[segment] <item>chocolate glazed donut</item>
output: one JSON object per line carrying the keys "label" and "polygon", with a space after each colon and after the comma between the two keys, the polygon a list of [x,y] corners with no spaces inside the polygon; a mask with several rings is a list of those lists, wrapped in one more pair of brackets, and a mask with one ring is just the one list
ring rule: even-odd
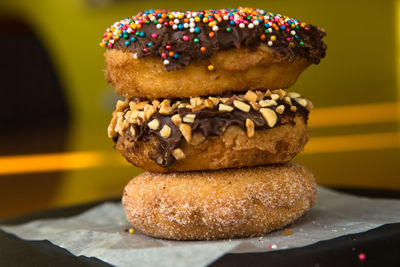
{"label": "chocolate glazed donut", "polygon": [[137,166],[149,171],[164,172],[231,168],[249,166],[265,165],[286,162],[290,160],[301,151],[308,140],[307,124],[308,114],[312,104],[298,94],[278,90],[273,92],[249,91],[244,95],[232,94],[228,97],[219,97],[180,99],[171,100],[165,99],[161,102],[157,100],[151,102],[134,100],[118,103],[109,130],[109,134],[116,143],[116,147],[127,160]]}
{"label": "chocolate glazed donut", "polygon": [[295,82],[299,74],[311,64],[318,64],[325,55],[326,46],[322,39],[326,32],[322,29],[295,19],[257,9],[227,9],[180,13],[176,18],[173,12],[162,10],[154,10],[142,12],[131,18],[117,22],[107,30],[101,43],[107,50],[105,54],[106,64],[106,79],[114,85],[117,93],[125,97],[166,98],[200,96],[222,93],[226,91],[238,91],[252,89],[274,89],[287,88]]}

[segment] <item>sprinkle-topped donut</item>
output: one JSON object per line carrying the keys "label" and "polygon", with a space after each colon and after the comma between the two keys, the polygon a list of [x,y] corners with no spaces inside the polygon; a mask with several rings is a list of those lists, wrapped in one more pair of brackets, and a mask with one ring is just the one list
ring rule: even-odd
{"label": "sprinkle-topped donut", "polygon": [[128,50],[134,53],[134,57],[139,58],[147,56],[158,56],[167,70],[176,70],[184,67],[194,60],[209,58],[219,50],[226,50],[232,48],[248,47],[253,50],[263,42],[291,62],[298,56],[306,58],[314,64],[318,64],[325,55],[326,45],[321,39],[325,34],[324,30],[296,19],[258,9],[247,8],[206,10],[194,12],[190,11],[172,11],[153,9],[140,12],[135,16],[118,21],[108,28],[104,34],[100,46],[110,49]]}

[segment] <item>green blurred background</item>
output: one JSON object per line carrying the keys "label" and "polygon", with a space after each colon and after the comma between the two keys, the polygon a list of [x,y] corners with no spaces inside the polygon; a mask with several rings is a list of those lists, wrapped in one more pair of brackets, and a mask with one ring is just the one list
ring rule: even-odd
{"label": "green blurred background", "polygon": [[[294,17],[326,29],[327,35],[324,39],[328,46],[327,55],[318,66],[312,66],[303,73],[291,90],[300,92],[314,103],[315,109],[310,118],[310,128],[311,140],[304,153],[297,156],[294,160],[305,165],[315,173],[318,184],[338,187],[377,188],[400,190],[399,81],[399,18],[400,6],[399,1],[307,1],[198,1],[150,1],[74,0],[57,1],[45,0],[26,1],[20,0],[2,0],[0,4],[0,23],[3,52],[9,56],[1,62],[2,81],[8,80],[7,86],[2,85],[1,94],[2,118],[9,118],[17,110],[23,110],[26,105],[21,99],[27,98],[28,92],[41,95],[41,85],[15,89],[14,84],[19,80],[26,80],[26,76],[18,72],[19,67],[31,64],[30,70],[36,72],[35,77],[41,77],[46,70],[35,64],[29,53],[25,54],[24,41],[18,42],[20,48],[16,49],[15,32],[27,32],[37,38],[48,58],[60,89],[59,104],[50,98],[36,104],[45,109],[41,114],[41,123],[33,123],[29,118],[29,127],[22,122],[11,129],[7,126],[11,119],[1,121],[0,144],[0,217],[9,216],[52,207],[72,204],[119,196],[125,184],[141,170],[127,164],[112,147],[113,143],[107,137],[106,130],[117,98],[111,86],[105,83],[103,49],[98,45],[106,28],[119,19],[131,16],[144,9],[161,8],[172,10],[192,10],[244,6],[252,6]],[[37,166],[44,163],[51,165],[65,159],[63,155],[71,156],[73,162],[65,167],[29,171],[29,165]],[[35,163],[34,158],[20,155],[43,155],[49,153],[57,153],[55,158],[39,158],[40,164]],[[49,108],[45,113],[47,103],[54,103],[54,110],[64,104],[67,110],[59,114]],[[9,70],[10,63],[17,66],[11,75]],[[12,62],[16,54],[20,54],[17,62]],[[45,120],[53,116],[63,119]]]}

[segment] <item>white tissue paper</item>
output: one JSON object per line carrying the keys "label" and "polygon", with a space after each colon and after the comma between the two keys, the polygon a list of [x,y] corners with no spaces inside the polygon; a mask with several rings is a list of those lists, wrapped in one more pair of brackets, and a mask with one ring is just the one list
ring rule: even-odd
{"label": "white tissue paper", "polygon": [[287,227],[291,229],[292,235],[285,235],[283,230],[275,231],[261,237],[215,241],[174,241],[158,239],[147,236],[136,230],[134,235],[124,231],[129,227],[121,203],[105,203],[97,206],[77,216],[67,218],[39,220],[15,226],[0,226],[2,230],[27,240],[42,240],[46,239],[78,256],[96,257],[108,263],[119,266],[128,266],[134,264],[138,266],[205,266],[227,253],[264,252],[280,249],[294,248],[312,244],[319,241],[330,239],[344,235],[366,231],[388,223],[400,222],[400,200],[374,199],[353,196],[333,191],[319,186],[318,191],[318,203],[303,216]]}

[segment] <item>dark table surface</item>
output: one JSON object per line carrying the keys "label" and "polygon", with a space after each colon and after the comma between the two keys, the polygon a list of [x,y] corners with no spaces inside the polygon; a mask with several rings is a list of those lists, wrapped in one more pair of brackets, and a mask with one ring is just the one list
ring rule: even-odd
{"label": "dark table surface", "polygon": [[[209,266],[338,266],[400,266],[400,223],[387,224],[363,233],[347,235],[333,239],[319,242],[305,247],[259,253],[226,254],[214,262]],[[0,266],[111,266],[95,257],[75,256],[68,251],[53,244],[46,240],[42,241],[26,241],[0,230]],[[52,210],[1,220],[0,224],[18,224],[38,219],[66,217],[76,215],[100,203],[96,202],[87,204]],[[376,190],[335,188],[340,191],[357,195],[373,197],[400,198],[400,192]],[[119,201],[117,198],[110,201]]]}

